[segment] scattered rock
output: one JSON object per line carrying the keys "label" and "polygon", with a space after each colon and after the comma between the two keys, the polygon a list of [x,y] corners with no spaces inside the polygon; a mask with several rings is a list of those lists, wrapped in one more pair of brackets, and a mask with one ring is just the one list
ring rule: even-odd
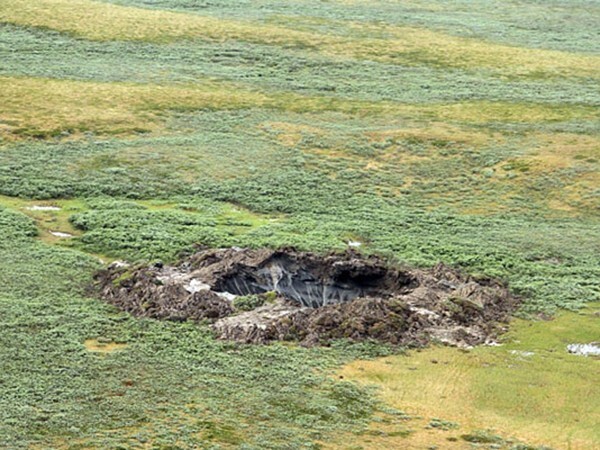
{"label": "scattered rock", "polygon": [[[419,346],[435,341],[464,348],[490,341],[500,332],[518,303],[502,283],[489,279],[475,279],[461,272],[441,264],[429,270],[401,269],[390,265],[378,257],[364,257],[351,250],[341,254],[319,255],[287,249],[277,251],[231,248],[201,250],[174,266],[151,266],[134,269],[115,263],[95,276],[96,290],[103,299],[137,316],[174,320],[209,320],[218,338],[250,343],[262,343],[278,340],[294,340],[306,345],[325,345],[333,340],[343,338],[357,341],[371,339],[398,345]],[[236,308],[236,297],[263,296],[265,301],[253,302],[250,310]]]}

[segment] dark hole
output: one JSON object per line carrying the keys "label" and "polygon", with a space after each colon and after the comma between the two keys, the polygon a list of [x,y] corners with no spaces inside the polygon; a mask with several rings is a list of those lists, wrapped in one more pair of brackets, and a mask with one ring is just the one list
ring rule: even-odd
{"label": "dark hole", "polygon": [[385,267],[365,265],[355,266],[340,264],[330,264],[314,261],[298,261],[286,255],[277,255],[267,261],[259,267],[237,267],[219,279],[213,288],[219,291],[224,291],[237,295],[259,294],[273,291],[304,306],[315,308],[331,304],[347,302],[357,298],[372,295],[387,297],[414,284],[415,280],[404,273],[389,270]]}

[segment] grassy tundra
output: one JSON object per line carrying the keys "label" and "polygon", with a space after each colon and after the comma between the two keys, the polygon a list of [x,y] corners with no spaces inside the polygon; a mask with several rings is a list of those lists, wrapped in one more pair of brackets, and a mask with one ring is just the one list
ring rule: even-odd
{"label": "grassy tundra", "polygon": [[[600,11],[595,1],[434,1],[292,0],[288,1],[124,0],[3,0],[0,4],[0,384],[0,448],[22,449],[220,449],[521,448],[600,449],[598,360],[565,354],[568,343],[599,340],[600,256],[600,42],[595,21]],[[85,291],[94,271],[110,260],[171,261],[197,243],[215,246],[292,246],[315,251],[344,250],[349,240],[363,242],[362,251],[384,255],[398,262],[424,267],[442,261],[469,271],[505,279],[524,302],[502,347],[477,348],[467,353],[442,346],[405,354],[378,344],[340,342],[331,347],[307,349],[289,345],[247,346],[215,341],[206,325],[137,320],[90,297]]]}

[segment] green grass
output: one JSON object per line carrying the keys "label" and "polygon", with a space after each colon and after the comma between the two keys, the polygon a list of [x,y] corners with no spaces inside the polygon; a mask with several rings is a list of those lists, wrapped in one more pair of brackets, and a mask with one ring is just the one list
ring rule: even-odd
{"label": "green grass", "polygon": [[542,77],[565,76],[597,77],[600,58],[592,55],[528,48],[521,48],[450,35],[417,27],[406,27],[349,21],[338,21],[331,26],[359,33],[357,38],[346,32],[343,36],[296,29],[288,26],[228,19],[158,10],[128,7],[87,0],[38,0],[35,4],[22,0],[6,0],[0,8],[0,21],[16,25],[55,30],[91,40],[102,41],[118,40],[166,43],[182,39],[233,40],[313,50],[328,55],[355,58],[395,64],[410,65],[421,64],[463,69],[482,68],[505,75]]}
{"label": "green grass", "polygon": [[[0,352],[0,448],[292,449],[303,448],[428,448],[465,448],[464,435],[493,438],[509,449],[520,441],[553,447],[594,448],[598,441],[592,376],[598,362],[567,355],[563,347],[572,340],[594,341],[595,315],[570,313],[600,300],[599,268],[600,146],[597,79],[600,74],[594,2],[411,1],[307,0],[246,2],[159,0],[70,1],[60,0],[8,0],[0,4]],[[172,261],[195,245],[269,247],[290,246],[323,253],[346,249],[348,240],[362,241],[362,252],[382,255],[397,263],[428,267],[442,261],[473,273],[503,278],[523,300],[519,315],[558,314],[553,322],[517,321],[502,347],[477,349],[467,353],[441,348],[367,363],[355,362],[337,379],[339,367],[358,358],[389,354],[391,349],[375,344],[352,345],[341,341],[330,348],[308,349],[287,345],[253,347],[215,341],[205,325],[137,320],[87,296],[86,289],[101,260]],[[426,407],[421,419],[389,408],[381,398],[399,409]],[[383,396],[347,380],[376,381]],[[33,211],[32,205],[58,205],[60,211]],[[532,350],[536,354],[528,360],[510,352]],[[58,238],[49,231],[69,232],[73,238]]]}
{"label": "green grass", "polygon": [[155,203],[148,208],[139,203],[114,201],[106,202],[90,202],[91,210],[71,216],[72,225],[86,234],[77,242],[86,252],[105,253],[114,257],[137,261],[141,260],[164,259],[172,261],[183,251],[193,251],[193,244],[199,243],[215,246],[225,246],[237,243],[255,228],[263,227],[279,220],[275,217],[261,216],[230,205],[209,201],[200,201],[193,199],[185,199],[182,203],[174,205]]}
{"label": "green grass", "polygon": [[[576,84],[569,79],[506,79],[482,70],[464,70],[423,66],[403,66],[366,61],[332,58],[309,51],[236,41],[217,42],[183,41],[167,45],[117,41],[100,43],[71,37],[53,31],[4,25],[0,27],[0,51],[3,61],[0,72],[4,77],[17,75],[30,77],[102,82],[154,83],[164,85],[187,83],[213,78],[245,83],[261,89],[291,92],[304,95],[325,95],[330,97],[376,101],[385,100],[416,104],[443,103],[472,100],[513,101],[536,103],[598,105],[599,97],[595,79],[578,79]],[[54,58],[60,58],[61,65],[53,64]],[[83,57],[87,63],[80,64]]]}
{"label": "green grass", "polygon": [[[305,29],[315,29],[343,35],[349,31],[330,25],[341,18],[359,21],[410,26],[418,25],[457,36],[477,37],[514,46],[560,49],[575,52],[597,53],[600,45],[588,37],[595,28],[593,13],[599,8],[596,4],[586,1],[572,1],[568,3],[569,15],[565,15],[561,2],[553,2],[553,7],[535,2],[508,3],[501,0],[474,0],[470,1],[456,0],[422,0],[400,1],[370,0],[338,0],[327,2],[316,0],[304,0],[290,1],[283,4],[277,0],[261,0],[259,7],[253,2],[230,3],[221,1],[190,4],[174,0],[162,0],[158,3],[145,0],[109,0],[114,4],[164,10],[198,13],[205,15],[251,20],[265,20],[265,11],[271,14],[266,20],[277,23],[285,20]],[[464,25],[465,16],[472,20],[469,27]],[[507,28],[506,23],[515,25]]]}
{"label": "green grass", "polygon": [[83,133],[101,136],[146,134],[165,132],[167,115],[175,113],[191,113],[199,111],[247,110],[253,108],[283,113],[314,113],[333,112],[361,118],[365,116],[458,122],[481,126],[490,123],[544,124],[571,121],[594,121],[599,118],[597,109],[587,105],[555,105],[513,102],[470,101],[440,104],[418,105],[384,101],[369,102],[364,100],[345,99],[319,95],[300,95],[293,92],[260,92],[246,85],[221,82],[205,79],[191,83],[166,86],[136,83],[104,83],[22,77],[0,77],[0,100],[3,105],[3,117],[0,137],[7,140],[81,137]]}
{"label": "green grass", "polygon": [[[97,260],[81,253],[36,241],[34,224],[23,215],[1,209],[0,220],[4,234],[0,249],[4,267],[0,276],[2,317],[1,357],[4,362],[0,380],[4,394],[0,402],[0,446],[7,448],[27,448],[31,446],[78,448],[136,448],[149,441],[157,447],[180,444],[183,448],[210,443],[224,445],[242,439],[252,448],[281,448],[282,443],[299,448],[312,439],[336,428],[348,428],[368,417],[373,405],[356,387],[330,383],[325,375],[342,360],[361,354],[361,350],[291,349],[284,346],[241,346],[215,341],[205,326],[134,319],[102,303],[85,297],[84,291],[92,271],[100,267]],[[117,352],[101,354],[89,350],[89,340],[127,344]]]}

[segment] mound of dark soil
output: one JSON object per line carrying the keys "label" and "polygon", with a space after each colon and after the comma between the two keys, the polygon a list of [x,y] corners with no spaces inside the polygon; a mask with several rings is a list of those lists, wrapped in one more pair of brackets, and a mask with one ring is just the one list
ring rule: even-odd
{"label": "mound of dark soil", "polygon": [[323,256],[290,250],[256,250],[233,248],[213,250],[202,250],[174,266],[157,265],[135,269],[122,264],[114,264],[96,275],[96,287],[103,299],[137,316],[174,320],[209,320],[218,337],[249,343],[261,343],[277,340],[295,340],[307,345],[325,344],[334,339],[345,338],[355,340],[374,339],[394,344],[411,345],[424,345],[433,340],[460,346],[476,345],[494,337],[508,320],[517,303],[502,283],[489,279],[477,279],[441,264],[429,270],[404,270],[390,266],[377,257],[363,257],[353,252]]}

